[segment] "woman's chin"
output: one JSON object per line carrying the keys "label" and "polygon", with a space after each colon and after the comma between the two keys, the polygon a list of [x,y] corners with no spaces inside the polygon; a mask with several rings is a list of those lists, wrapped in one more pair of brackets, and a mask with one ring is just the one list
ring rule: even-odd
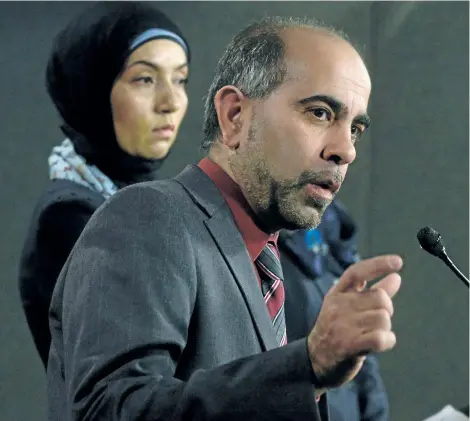
{"label": "woman's chin", "polygon": [[168,154],[173,144],[173,141],[157,141],[150,146],[141,156],[148,159],[164,159]]}

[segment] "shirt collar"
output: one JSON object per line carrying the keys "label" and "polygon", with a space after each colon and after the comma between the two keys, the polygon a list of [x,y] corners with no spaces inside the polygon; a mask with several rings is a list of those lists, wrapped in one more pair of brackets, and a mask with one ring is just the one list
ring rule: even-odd
{"label": "shirt collar", "polygon": [[260,229],[255,222],[253,212],[250,207],[239,186],[220,166],[208,158],[203,158],[198,165],[215,184],[223,196],[231,210],[236,224],[240,232],[248,250],[251,260],[254,262],[268,242],[271,241],[277,246],[277,241],[279,233],[269,234]]}

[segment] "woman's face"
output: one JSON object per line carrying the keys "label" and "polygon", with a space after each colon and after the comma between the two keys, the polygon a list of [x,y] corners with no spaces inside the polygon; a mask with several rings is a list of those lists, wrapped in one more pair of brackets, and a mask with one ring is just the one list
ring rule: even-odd
{"label": "woman's face", "polygon": [[186,54],[181,46],[174,41],[163,39],[158,39],[147,42],[133,52],[129,57],[111,91],[111,104],[115,133],[119,146],[130,155],[151,159],[161,159],[167,155],[175,140],[180,126],[187,109],[188,101],[186,90],[186,84],[188,76],[188,66]]}

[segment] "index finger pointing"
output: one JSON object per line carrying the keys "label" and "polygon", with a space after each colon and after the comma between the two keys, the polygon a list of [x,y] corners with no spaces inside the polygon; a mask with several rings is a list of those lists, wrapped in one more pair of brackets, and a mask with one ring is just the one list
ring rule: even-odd
{"label": "index finger pointing", "polygon": [[401,257],[397,255],[385,255],[363,260],[350,266],[344,273],[337,284],[331,288],[330,292],[346,292],[352,290],[360,290],[364,287],[364,283],[400,270],[403,264]]}

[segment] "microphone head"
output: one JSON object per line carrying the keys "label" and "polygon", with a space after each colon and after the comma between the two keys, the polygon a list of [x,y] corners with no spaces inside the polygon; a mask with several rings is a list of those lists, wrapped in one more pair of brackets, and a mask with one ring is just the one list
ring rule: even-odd
{"label": "microphone head", "polygon": [[420,229],[417,234],[417,238],[421,247],[426,251],[431,254],[438,257],[443,257],[445,254],[445,247],[440,234],[431,227],[427,226]]}

